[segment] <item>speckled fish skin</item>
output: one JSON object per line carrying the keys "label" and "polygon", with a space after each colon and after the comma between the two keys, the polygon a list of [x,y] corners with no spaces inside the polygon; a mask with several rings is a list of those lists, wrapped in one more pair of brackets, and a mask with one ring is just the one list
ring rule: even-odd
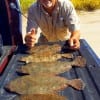
{"label": "speckled fish skin", "polygon": [[53,53],[60,52],[62,47],[60,47],[62,46],[58,44],[55,44],[51,45],[43,45],[35,46],[30,49],[26,51],[26,53],[31,54],[35,53],[39,53],[49,51]]}
{"label": "speckled fish skin", "polygon": [[79,67],[85,67],[86,62],[85,58],[84,58],[80,56],[76,57],[73,61],[69,62],[63,61],[47,62],[42,62],[34,63],[30,63],[20,67],[21,68],[17,70],[17,72],[25,74],[31,74],[44,73],[48,73],[56,75],[62,73],[63,73],[70,70],[71,69],[73,65]]}
{"label": "speckled fish skin", "polygon": [[68,100],[67,97],[55,94],[25,94],[27,95],[23,95],[15,97],[14,100],[33,100],[34,97],[34,100]]}
{"label": "speckled fish skin", "polygon": [[18,69],[17,70],[18,73],[28,74],[32,74],[33,75],[39,73],[46,73],[54,75],[59,75],[57,74],[63,73],[70,70],[72,67],[72,66],[66,64],[68,63],[64,62],[58,61],[59,62],[55,61],[57,62],[46,62],[32,63],[27,64],[23,66],[22,66]]}
{"label": "speckled fish skin", "polygon": [[61,54],[57,53],[53,54],[50,52],[46,52],[44,53],[39,53],[30,55],[24,56],[19,59],[19,61],[27,63],[34,62],[50,62],[58,60],[64,57],[65,58],[73,58],[73,54],[69,53]]}
{"label": "speckled fish skin", "polygon": [[69,80],[65,78],[57,76],[45,74],[38,74],[36,75],[26,75],[16,79],[12,81],[5,86],[6,89],[12,92],[14,92],[20,94],[42,94],[55,93],[68,87],[69,86],[70,86],[78,90],[83,90],[85,85],[84,86],[84,82],[80,79],[73,79]]}

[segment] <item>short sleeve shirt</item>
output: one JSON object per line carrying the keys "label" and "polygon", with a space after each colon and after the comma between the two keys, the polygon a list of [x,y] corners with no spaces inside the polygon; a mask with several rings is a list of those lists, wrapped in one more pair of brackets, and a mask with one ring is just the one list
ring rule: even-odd
{"label": "short sleeve shirt", "polygon": [[49,15],[43,8],[40,4],[39,2],[34,3],[29,9],[28,14],[27,31],[31,31],[29,30],[34,27],[36,30],[37,34],[40,34],[42,31],[42,33],[46,38],[47,40],[51,42],[54,41],[54,42],[57,41],[62,40],[60,41],[67,40],[69,37],[69,33],[80,29],[80,25],[78,16],[77,15],[73,5],[70,0],[58,0],[58,1],[52,13],[52,15]]}

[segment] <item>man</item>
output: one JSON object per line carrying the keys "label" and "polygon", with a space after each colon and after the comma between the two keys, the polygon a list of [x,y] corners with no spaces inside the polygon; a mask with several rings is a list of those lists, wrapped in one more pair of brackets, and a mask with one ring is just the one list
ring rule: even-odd
{"label": "man", "polygon": [[29,8],[28,15],[27,30],[28,34],[26,34],[25,39],[26,45],[31,48],[33,46],[39,41],[40,34],[42,31],[43,36],[45,37],[45,41],[53,42],[57,41],[61,41],[68,40],[71,49],[79,49],[80,45],[80,40],[79,42],[80,37],[80,33],[79,22],[77,15],[73,6],[70,0],[37,0],[37,2],[35,3]]}

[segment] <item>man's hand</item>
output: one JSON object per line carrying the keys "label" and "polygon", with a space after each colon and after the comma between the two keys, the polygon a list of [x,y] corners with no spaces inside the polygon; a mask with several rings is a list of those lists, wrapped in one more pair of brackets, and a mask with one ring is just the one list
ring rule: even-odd
{"label": "man's hand", "polygon": [[80,38],[80,31],[74,31],[74,33],[73,31],[69,40],[69,44],[71,49],[76,50],[80,48],[80,40],[79,42]]}
{"label": "man's hand", "polygon": [[27,33],[25,37],[25,41],[26,45],[30,48],[34,46],[36,42],[36,36],[35,29],[31,29],[31,31]]}

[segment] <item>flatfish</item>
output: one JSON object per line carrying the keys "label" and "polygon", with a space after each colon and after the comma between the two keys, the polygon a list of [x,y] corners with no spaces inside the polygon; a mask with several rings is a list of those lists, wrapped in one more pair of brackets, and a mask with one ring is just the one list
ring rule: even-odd
{"label": "flatfish", "polygon": [[71,53],[66,53],[62,54],[58,53],[53,54],[52,52],[48,52],[48,51],[44,53],[31,54],[31,55],[24,56],[20,58],[19,57],[19,61],[27,63],[34,62],[50,62],[58,60],[62,58],[73,58],[73,54]]}
{"label": "flatfish", "polygon": [[45,74],[39,74],[35,75],[26,75],[19,78],[17,78],[14,80],[13,80],[6,85],[5,88],[6,89],[12,92],[14,92],[20,94],[42,94],[55,93],[68,87],[69,86],[74,88],[75,89],[79,90],[83,90],[85,85],[84,86],[84,82],[80,79],[72,79],[70,80],[66,78],[58,76],[51,75]]}
{"label": "flatfish", "polygon": [[58,44],[55,44],[51,45],[43,45],[35,46],[30,49],[26,50],[26,53],[31,54],[35,53],[39,53],[48,51],[53,53],[60,52],[62,47],[60,47],[62,46]]}
{"label": "flatfish", "polygon": [[63,73],[70,70],[72,67],[73,66],[82,67],[80,68],[85,67],[86,63],[86,59],[85,58],[81,56],[77,56],[74,60],[69,62],[63,61],[48,62],[36,62],[38,63],[35,62],[27,64],[22,66],[18,69],[17,70],[18,73],[29,74],[45,73],[48,73],[56,75],[62,73]]}
{"label": "flatfish", "polygon": [[23,94],[25,95],[21,95],[14,98],[14,100],[33,100],[34,97],[34,100],[68,100],[67,97],[55,94]]}

